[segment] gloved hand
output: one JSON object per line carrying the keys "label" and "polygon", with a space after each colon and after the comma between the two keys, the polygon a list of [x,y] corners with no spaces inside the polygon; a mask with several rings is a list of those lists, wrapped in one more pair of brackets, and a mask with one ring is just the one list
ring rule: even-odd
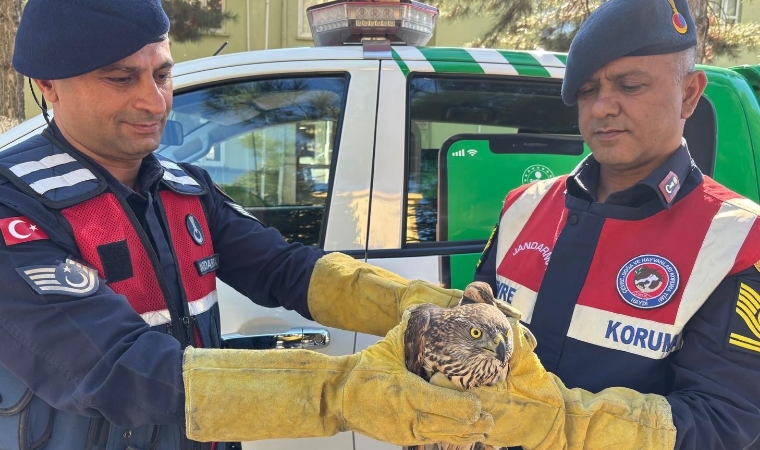
{"label": "gloved hand", "polygon": [[385,336],[387,332],[398,324],[404,311],[413,306],[423,303],[431,303],[444,307],[454,307],[463,296],[460,290],[444,289],[419,280],[410,281],[385,269],[373,266],[340,253],[331,253],[319,259],[316,264],[311,278],[307,296],[309,310],[313,318],[323,325],[380,336]]}
{"label": "gloved hand", "polygon": [[330,436],[340,431],[355,431],[376,439],[399,445],[411,445],[442,441],[463,443],[482,440],[494,423],[490,415],[481,413],[481,404],[475,395],[434,386],[406,370],[404,363],[403,338],[408,318],[407,313],[401,323],[382,340],[357,354],[335,357],[305,350],[226,350],[189,348],[185,350],[183,373],[186,395],[186,425],[188,438],[200,441],[245,441],[249,440]]}
{"label": "gloved hand", "polygon": [[[533,351],[536,345],[535,337],[519,322],[519,313],[514,313],[509,320],[514,330],[514,351],[509,363],[510,371],[506,380],[498,385],[471,390],[483,400],[483,409],[492,414],[495,421],[493,431],[488,434],[484,442],[496,446],[522,446],[525,450],[542,449],[664,449],[672,450],[675,445],[676,433],[669,404],[663,396],[640,393],[626,388],[616,387],[606,389],[596,394],[578,388],[568,389],[557,376],[546,371]],[[440,385],[445,383],[435,377],[431,381]],[[510,317],[509,310],[501,310]]]}

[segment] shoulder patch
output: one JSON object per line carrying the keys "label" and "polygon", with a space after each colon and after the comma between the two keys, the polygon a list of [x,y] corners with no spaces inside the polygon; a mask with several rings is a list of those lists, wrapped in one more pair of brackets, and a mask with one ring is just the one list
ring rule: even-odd
{"label": "shoulder patch", "polygon": [[38,240],[49,239],[49,236],[28,218],[21,216],[0,219],[0,231],[7,246]]}
{"label": "shoulder patch", "polygon": [[250,213],[244,208],[240,205],[234,202],[230,201],[224,202],[237,213],[244,217],[250,218],[264,225],[264,223],[256,217]]}
{"label": "shoulder patch", "polygon": [[759,315],[760,307],[760,295],[755,289],[744,283],[740,283],[740,287],[735,306],[730,319],[727,345],[729,349],[752,353],[760,355],[760,319]]}
{"label": "shoulder patch", "polygon": [[78,297],[85,297],[95,292],[99,286],[99,279],[96,270],[71,259],[67,259],[57,265],[47,265],[29,266],[15,269],[37,294],[60,294]]}

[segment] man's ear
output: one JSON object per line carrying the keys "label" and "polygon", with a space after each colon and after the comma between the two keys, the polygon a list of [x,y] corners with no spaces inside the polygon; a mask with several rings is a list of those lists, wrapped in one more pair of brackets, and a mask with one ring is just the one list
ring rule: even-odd
{"label": "man's ear", "polygon": [[58,101],[56,87],[52,80],[47,80],[33,79],[33,81],[44,97],[47,102],[54,103]]}
{"label": "man's ear", "polygon": [[684,77],[682,82],[683,94],[681,117],[683,119],[687,119],[692,115],[707,84],[707,78],[705,72],[701,70],[697,70],[688,74]]}

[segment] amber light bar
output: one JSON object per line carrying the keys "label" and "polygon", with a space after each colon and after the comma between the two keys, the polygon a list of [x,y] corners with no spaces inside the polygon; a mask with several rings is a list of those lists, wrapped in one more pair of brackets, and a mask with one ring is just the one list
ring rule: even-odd
{"label": "amber light bar", "polygon": [[420,2],[403,0],[382,2],[362,1],[336,1],[317,5],[307,8],[307,15],[316,46],[336,46],[346,44],[359,44],[366,39],[386,39],[395,44],[403,44],[423,47],[432,37],[439,11],[434,7]]}

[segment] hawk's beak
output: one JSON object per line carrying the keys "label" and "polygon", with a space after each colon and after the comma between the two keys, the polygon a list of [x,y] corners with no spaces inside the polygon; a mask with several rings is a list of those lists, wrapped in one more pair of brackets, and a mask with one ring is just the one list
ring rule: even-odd
{"label": "hawk's beak", "polygon": [[495,350],[495,354],[500,361],[506,362],[507,356],[506,351],[507,353],[507,348],[504,340],[504,336],[500,335],[497,338]]}

